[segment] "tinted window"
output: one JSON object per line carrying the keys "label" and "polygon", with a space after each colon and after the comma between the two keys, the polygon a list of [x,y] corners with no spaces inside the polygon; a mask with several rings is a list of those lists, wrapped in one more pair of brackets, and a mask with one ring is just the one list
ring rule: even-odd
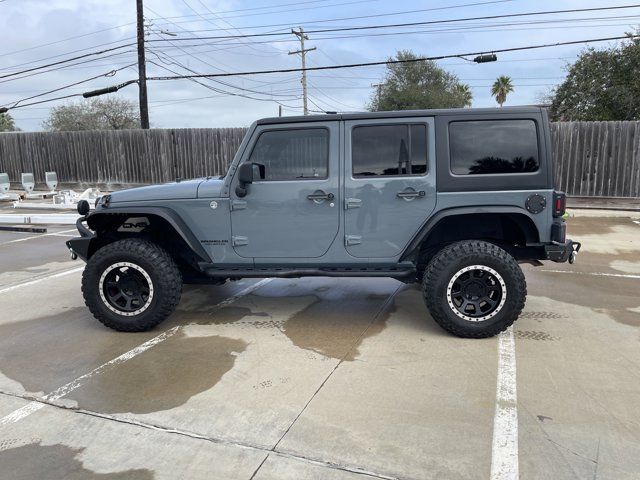
{"label": "tinted window", "polygon": [[418,125],[396,124],[394,125],[356,126],[352,131],[352,169],[354,177],[401,175],[420,175],[427,172],[427,146],[426,125]]}
{"label": "tinted window", "polygon": [[539,167],[539,156],[536,123],[532,120],[501,120],[497,121],[467,121],[453,122],[449,124],[450,149],[451,172],[458,175],[479,174],[524,173],[537,171]]}
{"label": "tinted window", "polygon": [[299,129],[266,131],[261,134],[251,154],[249,161],[265,165],[265,180],[283,180],[327,178],[328,170],[329,134],[327,130],[322,128],[314,129]]}

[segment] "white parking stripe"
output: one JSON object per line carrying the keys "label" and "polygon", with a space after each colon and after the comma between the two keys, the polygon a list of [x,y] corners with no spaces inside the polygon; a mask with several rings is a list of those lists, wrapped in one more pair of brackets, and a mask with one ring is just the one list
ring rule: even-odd
{"label": "white parking stripe", "polygon": [[34,285],[49,279],[58,278],[64,276],[82,271],[84,268],[84,264],[83,266],[41,277],[34,280],[29,281],[13,285],[0,289],[0,294],[6,293],[17,289]]}
{"label": "white parking stripe", "polygon": [[[56,401],[72,392],[83,385],[87,381],[93,377],[100,374],[106,370],[123,363],[139,355],[154,346],[164,341],[172,336],[184,326],[176,326],[158,335],[129,351],[103,364],[89,372],[60,387],[44,397],[42,401]],[[14,411],[0,419],[0,426],[17,422],[44,407],[45,403],[33,401],[28,404]],[[244,289],[239,292],[215,305],[214,308],[221,308],[234,302],[238,299],[250,293],[271,281],[271,277],[260,281]]]}
{"label": "white parking stripe", "polygon": [[[70,393],[81,386],[85,381],[109,368],[125,362],[172,336],[177,332],[180,327],[176,326],[151,339],[129,351],[107,362],[87,373],[60,387],[43,398],[46,401],[55,401]],[[34,401],[0,419],[0,425],[4,425],[10,423],[14,423],[37,411],[46,404]]]}
{"label": "white parking stripe", "polygon": [[598,276],[611,277],[627,278],[634,279],[640,279],[640,275],[628,274],[605,273],[603,272],[584,272],[564,270],[541,269],[542,272],[557,273],[571,274],[584,275]]}
{"label": "white parking stripe", "polygon": [[40,238],[48,236],[73,236],[71,235],[61,235],[66,233],[77,232],[77,229],[68,229],[70,230],[65,230],[43,234],[40,234],[22,238],[12,240],[0,243],[0,246],[14,243],[21,242],[37,238]]}
{"label": "white parking stripe", "polygon": [[515,339],[512,326],[498,336],[498,351],[499,355],[496,396],[496,406],[494,418],[490,480],[515,480],[519,479],[518,454],[518,428],[516,374]]}

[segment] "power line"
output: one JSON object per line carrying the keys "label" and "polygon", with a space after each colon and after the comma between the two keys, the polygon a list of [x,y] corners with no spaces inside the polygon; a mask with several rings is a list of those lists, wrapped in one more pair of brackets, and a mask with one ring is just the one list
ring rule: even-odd
{"label": "power line", "polygon": [[14,72],[6,71],[18,68],[56,58],[64,57],[65,56],[80,52],[85,52],[97,48],[118,43],[122,43],[124,41],[135,39],[135,37],[126,38],[118,40],[99,44],[84,48],[74,50],[60,54],[53,55],[46,57],[13,65],[8,67],[4,67],[3,71],[7,73],[12,73]]}
{"label": "power line", "polygon": [[[136,24],[136,21],[127,23],[94,31],[87,33],[64,38],[22,49],[1,54],[0,57],[2,57],[33,50],[61,43],[80,38],[82,38],[104,32],[118,29]],[[218,12],[218,14],[241,12],[250,10],[269,9],[292,5],[327,2],[331,0],[311,0],[313,1],[298,2],[250,8],[224,11]],[[193,17],[196,15],[185,15],[187,16],[163,17],[158,17],[165,20],[176,18],[182,18]],[[102,45],[98,45],[88,48],[94,48]],[[7,0],[0,0],[1,3]]]}
{"label": "power line", "polygon": [[15,108],[22,108],[30,106],[35,105],[46,103],[63,99],[66,99],[75,97],[82,96],[82,93],[78,93],[76,94],[72,94],[39,101],[20,105],[10,108],[0,108],[0,113],[4,113],[8,110],[12,110]]}
{"label": "power line", "polygon": [[44,96],[69,88],[100,78],[105,77],[110,77],[114,76],[117,72],[129,67],[135,65],[135,63],[124,67],[112,70],[108,72],[98,75],[70,84],[66,85],[41,93],[18,100],[19,101],[5,103],[3,106],[12,105],[11,108],[15,108],[19,106],[19,104],[25,101]]}
{"label": "power line", "polygon": [[101,55],[105,53],[111,52],[119,49],[129,47],[136,44],[134,42],[129,44],[122,45],[99,51],[89,53],[67,59],[31,68],[17,72],[13,72],[5,75],[0,75],[0,79],[7,78],[31,72],[42,69],[67,63],[92,56]]}
{"label": "power line", "polygon": [[[480,6],[501,3],[509,3],[517,0],[492,0],[488,1],[469,3],[439,7],[396,12],[391,12],[350,17],[344,17],[336,19],[322,20],[316,20],[315,23],[368,18],[405,15],[410,14],[453,9],[476,6]],[[311,7],[295,9],[291,9],[268,12],[269,14],[280,13],[287,13],[295,11],[334,7],[335,6],[341,6],[356,3],[366,3],[379,0],[361,0],[357,2],[346,2],[328,5],[324,5],[321,7]],[[229,16],[224,18],[235,18],[259,15],[266,15],[264,13]],[[296,24],[307,24],[311,22],[292,21],[286,25]],[[192,21],[176,22],[177,23],[194,23],[193,19]]]}
{"label": "power line", "polygon": [[[219,11],[216,15],[228,13],[234,13],[238,12],[271,9],[294,5],[299,5],[317,3],[325,3],[332,0],[312,0],[308,1],[305,1],[272,5],[259,7],[255,7],[240,9],[233,10]],[[192,18],[199,15],[184,15],[180,16],[164,17],[166,19],[173,19]],[[369,0],[361,0],[357,2],[347,2],[350,3],[363,3]],[[260,14],[268,14],[272,12],[264,12]],[[319,7],[311,7],[314,8],[326,8],[323,6]]]}
{"label": "power line", "polygon": [[[225,73],[225,70],[215,65],[200,58],[184,49],[181,45],[174,44],[172,40],[168,40],[171,46],[180,50],[189,56],[209,66],[220,70]],[[211,56],[205,55],[206,57],[219,63],[226,67],[231,67],[217,59],[214,60]],[[180,29],[185,31],[186,33],[190,33],[179,25],[170,22]],[[148,10],[157,15],[158,13],[147,7],[147,11]],[[199,54],[205,54],[208,52],[199,52]]]}
{"label": "power line", "polygon": [[[198,0],[201,6],[205,8],[209,13],[219,19],[223,22],[230,26],[241,34],[238,38],[243,38],[243,33],[228,22],[219,16],[211,10],[200,0]],[[181,0],[184,4],[201,18],[208,23],[217,27],[217,25],[194,9],[186,0]],[[262,53],[262,52],[253,46],[252,46],[250,40],[246,45],[255,51]],[[229,29],[222,28],[222,30],[231,33]]]}
{"label": "power line", "polygon": [[[506,27],[522,25],[534,25],[550,23],[558,23],[554,21],[534,21],[523,23],[503,23],[488,25],[478,25],[462,26],[449,28],[435,29],[380,33],[353,34],[351,35],[318,36],[314,37],[315,41],[372,37],[404,35],[425,35],[460,32],[471,33],[477,32],[510,31],[545,30],[550,29],[592,28],[599,28],[613,26],[628,25],[628,22],[591,25],[570,25],[550,27],[510,28],[504,28]],[[217,44],[221,47],[206,52],[226,51],[235,46],[241,46],[241,43],[232,43],[226,42]],[[295,41],[290,39],[278,39],[252,42],[255,44],[289,43]],[[210,46],[210,43],[196,43],[196,44],[181,45],[185,48],[193,48],[206,46]],[[623,17],[627,19],[632,18],[640,18],[640,15],[632,17]],[[182,40],[198,40],[196,37]],[[501,27],[499,29],[487,27]],[[592,22],[596,19],[588,19]],[[173,48],[178,48],[175,44]],[[606,18],[615,18],[613,17],[603,17]]]}
{"label": "power line", "polygon": [[[17,77],[1,80],[0,79],[0,84],[3,83],[20,80],[26,78],[39,75],[46,73],[69,69],[74,66],[81,65],[93,62],[97,60],[102,60],[113,57],[134,52],[134,50],[128,50],[130,51],[119,52],[114,54],[110,54],[99,58],[80,61],[79,62],[68,64],[70,65],[59,66],[45,70],[37,71],[33,72]],[[98,66],[104,66],[103,64]]]}
{"label": "power line", "polygon": [[[532,16],[547,15],[563,13],[572,13],[600,11],[620,9],[639,8],[640,4],[634,4],[632,5],[601,7],[544,11],[532,12],[524,12],[512,14],[483,16],[415,22],[390,24],[384,24],[325,29],[313,30],[307,30],[307,34],[327,33],[331,32],[352,31],[406,27],[413,26],[463,22],[479,20],[493,20],[503,18],[510,18]],[[256,37],[266,37],[288,35],[288,32],[270,32],[268,33],[261,33],[225,36],[209,36],[171,39],[175,41],[213,40],[224,39],[230,39]],[[148,42],[155,42],[166,41],[166,39],[158,39],[154,40],[148,40]],[[603,17],[606,18],[625,18],[623,17]],[[599,20],[590,18],[589,20]],[[573,21],[577,19],[570,19]]]}
{"label": "power line", "polygon": [[[423,61],[432,61],[453,58],[469,57],[483,54],[488,51],[475,52],[443,55],[430,57],[421,57],[413,59],[401,60],[388,60],[382,61],[312,67],[308,67],[304,70],[309,71],[333,70],[340,69],[406,63],[413,63]],[[552,43],[521,47],[517,47],[489,50],[494,53],[501,53],[553,47],[558,46],[591,43],[636,38],[640,38],[640,35],[627,35],[621,36],[591,39]],[[264,74],[300,72],[304,69],[298,68],[290,68],[288,69],[278,69],[238,72],[231,72],[169,77],[151,77],[147,80],[159,80],[159,81],[189,78],[223,77]]]}
{"label": "power line", "polygon": [[[237,96],[259,101],[272,101],[278,103],[278,101],[272,98],[268,99],[257,98],[249,95],[236,92],[230,92],[226,90],[206,84],[197,79],[191,78],[189,80],[194,82],[212,91],[230,96]],[[286,97],[282,100],[292,100],[299,99],[299,96],[288,94],[272,94],[249,89],[245,89],[234,85],[219,81],[216,82],[220,83],[228,87],[261,95]],[[177,72],[157,63],[150,61],[150,62],[159,67],[176,74]],[[176,64],[180,67],[193,72],[190,68],[180,64]]]}
{"label": "power line", "polygon": [[[307,67],[305,71],[320,71],[373,66],[394,64],[411,63],[422,61],[433,61],[454,58],[469,57],[486,53],[484,50],[480,52],[473,52],[456,54],[452,54],[403,60],[387,60],[383,61],[311,67]],[[238,72],[230,72],[206,74],[181,75],[148,77],[147,80],[152,81],[159,81],[172,80],[226,77],[250,75],[300,72],[304,70],[300,68],[291,68],[287,69],[280,69]],[[622,36],[590,39],[517,47],[490,50],[494,53],[501,53],[517,51],[522,51],[568,45],[592,43],[636,38],[640,38],[640,35],[627,35]],[[19,108],[77,96],[82,94],[74,94],[66,96],[19,105],[15,108]],[[121,85],[132,83],[136,81],[131,81]]]}
{"label": "power line", "polygon": [[[279,95],[268,92],[264,92],[252,89],[240,87],[220,80],[210,80],[225,86],[246,92],[269,96],[277,96]],[[178,62],[168,55],[164,54],[165,57],[170,60],[171,64],[175,65],[194,74],[198,74],[199,73],[181,63]],[[240,95],[234,92],[230,92],[216,87],[214,87],[197,82],[202,85],[217,92],[224,93],[228,95]],[[159,67],[177,74],[176,72],[156,63],[157,62],[149,61]],[[292,95],[280,95],[292,100],[292,96],[296,99],[301,97]],[[164,62],[157,53],[153,52],[161,62]]]}

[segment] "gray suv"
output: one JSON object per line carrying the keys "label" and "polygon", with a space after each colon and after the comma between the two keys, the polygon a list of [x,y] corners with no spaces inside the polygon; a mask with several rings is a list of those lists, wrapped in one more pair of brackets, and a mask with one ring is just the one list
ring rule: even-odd
{"label": "gray suv", "polygon": [[184,282],[218,284],[243,278],[328,276],[335,277],[391,277],[407,283],[421,282],[426,305],[436,322],[454,335],[477,338],[495,335],[514,323],[524,306],[527,286],[519,263],[572,262],[581,245],[566,238],[564,194],[554,191],[550,131],[546,110],[539,108],[520,108],[405,111],[268,118],[252,124],[225,176],[210,177],[120,191],[100,197],[92,214],[86,201],[79,205],[78,237],[66,242],[73,256],[87,261],[81,286],[88,309],[106,326],[123,331],[141,331],[153,328],[171,314],[179,303]]}

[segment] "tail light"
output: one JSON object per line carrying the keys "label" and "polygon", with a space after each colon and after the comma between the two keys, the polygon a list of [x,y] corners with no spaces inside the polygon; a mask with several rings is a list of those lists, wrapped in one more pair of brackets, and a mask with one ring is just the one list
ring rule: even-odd
{"label": "tail light", "polygon": [[565,214],[566,206],[566,196],[564,192],[560,192],[554,191],[553,196],[553,207],[552,209],[553,217],[561,217]]}

